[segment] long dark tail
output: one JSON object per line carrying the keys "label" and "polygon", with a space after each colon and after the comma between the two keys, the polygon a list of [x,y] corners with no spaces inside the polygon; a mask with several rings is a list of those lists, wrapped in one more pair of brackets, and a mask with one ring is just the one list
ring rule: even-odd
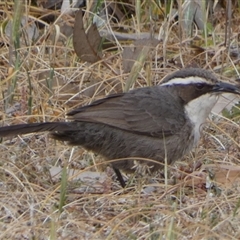
{"label": "long dark tail", "polygon": [[0,137],[12,136],[24,134],[39,132],[50,131],[48,132],[63,131],[69,131],[74,130],[74,124],[65,122],[46,122],[44,123],[37,123],[23,124],[0,127]]}

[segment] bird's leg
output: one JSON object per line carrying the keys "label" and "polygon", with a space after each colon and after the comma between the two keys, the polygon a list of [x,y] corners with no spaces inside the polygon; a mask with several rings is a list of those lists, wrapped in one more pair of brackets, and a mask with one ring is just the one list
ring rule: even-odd
{"label": "bird's leg", "polygon": [[126,184],[121,173],[119,169],[115,168],[113,168],[114,171],[116,175],[118,180],[123,188],[125,188]]}

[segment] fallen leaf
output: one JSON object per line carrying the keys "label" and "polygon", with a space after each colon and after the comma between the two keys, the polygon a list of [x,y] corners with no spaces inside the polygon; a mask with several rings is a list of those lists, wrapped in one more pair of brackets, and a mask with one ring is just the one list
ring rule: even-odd
{"label": "fallen leaf", "polygon": [[74,49],[78,57],[84,61],[91,62],[89,63],[94,63],[100,60],[101,53],[99,49],[99,48],[101,41],[101,37],[95,24],[92,24],[87,33],[87,35],[85,32],[82,15],[82,10],[80,9],[77,13],[75,19],[75,21],[73,33],[73,43]]}

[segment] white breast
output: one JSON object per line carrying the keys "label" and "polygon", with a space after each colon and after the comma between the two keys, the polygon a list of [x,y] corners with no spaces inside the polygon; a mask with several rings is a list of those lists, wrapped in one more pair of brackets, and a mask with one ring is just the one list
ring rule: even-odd
{"label": "white breast", "polygon": [[185,107],[185,112],[189,118],[192,123],[194,127],[192,134],[194,137],[194,144],[195,146],[198,142],[200,137],[201,129],[202,124],[205,122],[211,111],[218,99],[218,96],[214,94],[205,94],[189,102]]}

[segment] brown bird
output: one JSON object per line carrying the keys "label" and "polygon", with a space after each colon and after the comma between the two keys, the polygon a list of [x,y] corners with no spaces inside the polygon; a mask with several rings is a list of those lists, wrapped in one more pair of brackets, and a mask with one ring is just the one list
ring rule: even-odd
{"label": "brown bird", "polygon": [[[110,95],[103,99],[98,100],[89,105],[78,108],[72,111],[67,114],[71,122],[52,122],[23,124],[4,127],[0,128],[0,137],[3,137],[38,132],[49,131],[51,137],[60,141],[66,141],[71,145],[79,145],[85,148],[101,155],[110,160],[124,158],[112,163],[112,166],[115,171],[122,186],[124,187],[125,183],[119,170],[134,171],[134,159],[141,158],[153,159],[160,163],[163,163],[166,156],[168,165],[181,158],[195,146],[200,138],[201,126],[205,121],[217,101],[219,94],[226,92],[240,94],[239,88],[234,85],[220,81],[210,72],[206,70],[195,68],[189,68],[180,70],[166,77],[160,85],[135,89],[125,93]],[[163,164],[154,163],[146,160],[146,163],[152,172],[162,168]]]}

